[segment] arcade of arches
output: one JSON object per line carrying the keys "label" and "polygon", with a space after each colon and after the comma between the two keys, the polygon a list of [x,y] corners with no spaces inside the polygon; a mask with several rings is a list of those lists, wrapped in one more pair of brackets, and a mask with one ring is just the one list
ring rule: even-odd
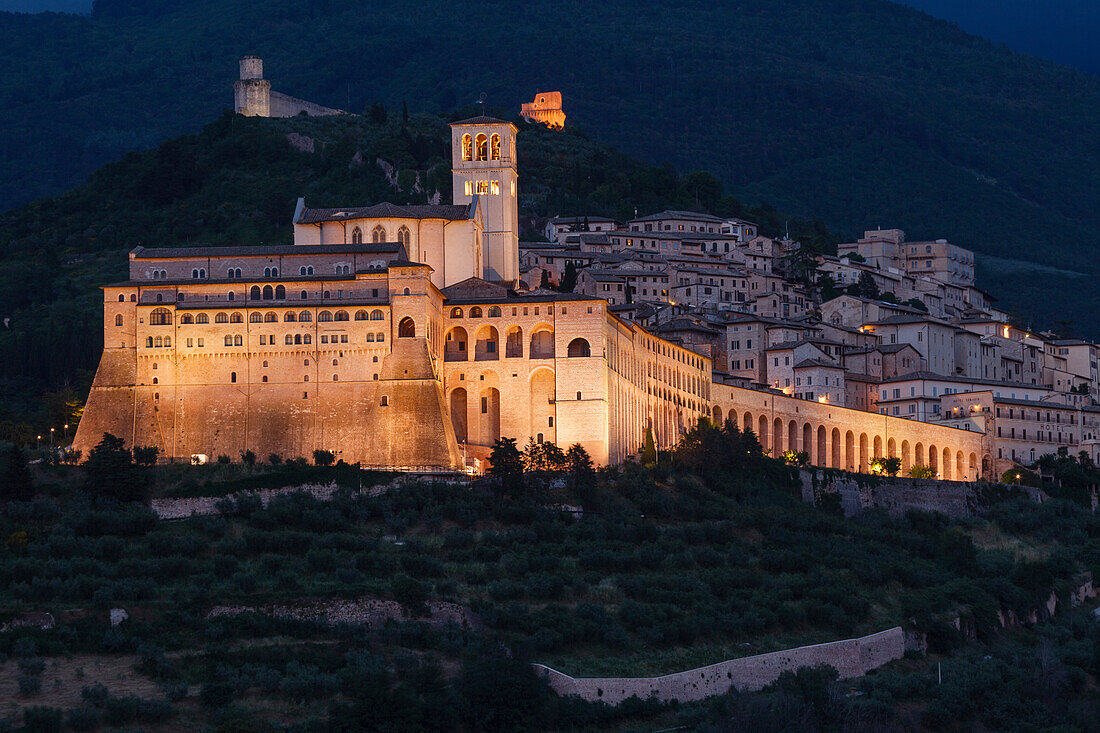
{"label": "arcade of arches", "polygon": [[768,454],[778,457],[788,450],[808,453],[811,465],[865,473],[870,472],[871,461],[876,458],[900,457],[902,464],[901,475],[907,475],[913,465],[927,466],[935,470],[940,480],[974,480],[992,473],[992,459],[983,434],[963,430],[722,385],[715,385],[710,418],[717,423],[732,420],[740,429],[753,431]]}

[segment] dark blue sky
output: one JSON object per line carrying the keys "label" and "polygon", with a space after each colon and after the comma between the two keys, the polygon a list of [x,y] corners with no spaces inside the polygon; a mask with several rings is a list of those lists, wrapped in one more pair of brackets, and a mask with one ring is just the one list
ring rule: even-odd
{"label": "dark blue sky", "polygon": [[[924,11],[934,16],[955,22],[968,32],[985,37],[1023,52],[1048,58],[1095,73],[1100,73],[1100,0],[899,0],[905,4]],[[91,7],[91,0],[0,0],[0,10],[27,12],[50,10],[87,13]]]}
{"label": "dark blue sky", "polygon": [[1003,43],[1019,51],[1047,58],[1100,74],[1100,3],[1095,0],[900,0],[905,4],[922,10],[933,16],[956,22],[966,31]]}

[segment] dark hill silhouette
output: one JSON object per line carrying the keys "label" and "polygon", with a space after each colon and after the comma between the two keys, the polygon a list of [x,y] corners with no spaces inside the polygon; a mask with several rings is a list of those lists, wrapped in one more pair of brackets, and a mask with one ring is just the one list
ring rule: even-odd
{"label": "dark hill silhouette", "polygon": [[[797,216],[821,216],[832,229],[851,235],[876,226],[899,226],[915,237],[944,237],[999,258],[978,261],[984,283],[1038,326],[1069,315],[1089,334],[1100,313],[1093,244],[1100,221],[1100,82],[1091,75],[1010,51],[922,13],[884,0],[701,0],[586,3],[578,0],[493,3],[380,0],[367,5],[346,0],[273,0],[260,6],[240,0],[101,0],[91,17],[0,15],[0,106],[0,207],[71,187],[102,162],[199,126],[230,104],[237,57],[249,52],[263,56],[276,89],[326,105],[360,110],[376,99],[394,108],[405,99],[413,112],[450,110],[485,94],[490,102],[513,111],[538,88],[562,89],[569,120],[633,156],[685,170],[708,169],[744,201],[767,201]],[[1029,262],[1071,271],[1035,273]]]}

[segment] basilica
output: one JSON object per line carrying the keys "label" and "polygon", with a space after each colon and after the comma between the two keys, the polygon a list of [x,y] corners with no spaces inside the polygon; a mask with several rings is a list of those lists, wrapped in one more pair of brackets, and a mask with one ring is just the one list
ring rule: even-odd
{"label": "basilica", "polygon": [[104,350],[73,446],[86,453],[109,431],[135,446],[155,446],[170,459],[193,460],[252,451],[261,458],[307,456],[322,448],[347,462],[390,469],[464,469],[485,456],[497,437],[583,445],[598,463],[616,463],[639,451],[648,427],[661,445],[673,444],[683,429],[711,413],[711,364],[709,358],[659,338],[609,311],[605,299],[529,287],[519,277],[516,126],[489,116],[452,123],[453,204],[402,206],[385,203],[355,208],[312,208],[300,199],[293,214],[294,244],[276,246],[137,248],[129,253],[129,279],[104,286]]}

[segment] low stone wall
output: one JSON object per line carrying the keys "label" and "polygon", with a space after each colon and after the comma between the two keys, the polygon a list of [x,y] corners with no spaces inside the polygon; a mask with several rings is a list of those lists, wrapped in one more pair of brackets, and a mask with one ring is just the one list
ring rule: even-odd
{"label": "low stone wall", "polygon": [[[339,488],[336,482],[326,484],[310,484],[252,491],[239,492],[225,496],[210,497],[166,498],[152,499],[149,506],[161,520],[185,519],[193,515],[212,515],[218,513],[217,504],[226,499],[237,499],[248,496],[258,497],[264,507],[275,497],[296,492],[304,491],[322,502],[331,500]],[[403,481],[405,477],[399,477],[392,482],[364,488],[356,492],[368,496],[379,496]]]}
{"label": "low stone wall", "polygon": [[574,678],[542,665],[532,665],[558,695],[576,695],[587,701],[616,705],[634,696],[644,700],[654,696],[661,701],[691,702],[726,693],[732,688],[744,691],[756,691],[775,681],[783,671],[826,664],[836,668],[841,678],[857,677],[903,656],[905,649],[905,638],[901,626],[860,638],[831,642],[726,661],[697,669],[651,678]]}
{"label": "low stone wall", "polygon": [[[902,477],[879,477],[867,475],[833,474],[827,478],[822,470],[802,469],[801,473],[802,499],[812,504],[823,491],[839,493],[845,516],[856,516],[871,508],[882,508],[894,516],[901,516],[910,510],[935,511],[954,517],[972,516],[981,508],[980,493],[994,485],[980,482],[963,482]],[[1019,487],[1034,501],[1041,502],[1046,498],[1043,491],[1030,487]]]}

